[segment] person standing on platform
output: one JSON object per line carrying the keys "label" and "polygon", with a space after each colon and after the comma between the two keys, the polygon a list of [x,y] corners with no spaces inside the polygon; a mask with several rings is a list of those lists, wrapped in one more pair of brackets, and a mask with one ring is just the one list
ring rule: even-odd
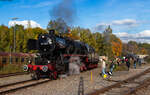
{"label": "person standing on platform", "polygon": [[138,55],[137,62],[139,65],[140,67],[141,65],[141,60],[139,56]]}
{"label": "person standing on platform", "polygon": [[137,58],[134,57],[133,59],[134,63],[134,69],[136,69]]}
{"label": "person standing on platform", "polygon": [[128,57],[125,58],[126,65],[128,69],[129,72],[130,65],[130,61]]}
{"label": "person standing on platform", "polygon": [[139,60],[139,66],[141,66],[142,62],[140,57]]}
{"label": "person standing on platform", "polygon": [[107,77],[106,70],[106,58],[102,58],[101,62],[102,60],[102,67],[101,65],[102,69],[102,74],[103,78],[106,78]]}
{"label": "person standing on platform", "polygon": [[112,75],[112,73],[114,69],[115,65],[113,60],[112,59],[109,69],[110,67],[109,75]]}

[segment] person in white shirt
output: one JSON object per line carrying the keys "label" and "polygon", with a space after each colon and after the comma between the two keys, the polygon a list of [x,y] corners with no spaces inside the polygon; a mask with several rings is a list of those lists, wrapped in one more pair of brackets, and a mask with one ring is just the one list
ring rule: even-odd
{"label": "person in white shirt", "polygon": [[106,61],[104,57],[102,60],[102,75],[105,75],[106,73],[106,62],[104,61]]}

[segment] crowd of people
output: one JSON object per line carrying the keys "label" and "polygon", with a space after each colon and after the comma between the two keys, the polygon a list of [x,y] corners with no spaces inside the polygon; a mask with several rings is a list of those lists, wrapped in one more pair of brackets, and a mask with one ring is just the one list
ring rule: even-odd
{"label": "crowd of people", "polygon": [[101,68],[102,66],[101,70],[101,74],[103,78],[105,78],[109,75],[110,76],[114,75],[113,74],[114,69],[118,66],[122,66],[120,65],[123,64],[127,66],[128,71],[129,71],[131,64],[131,60],[133,62],[133,66],[135,70],[137,65],[137,63],[140,67],[142,63],[140,57],[139,59],[139,55],[138,57],[133,57],[125,56],[127,57],[124,57],[120,58],[116,57],[113,59],[109,60],[108,61],[106,57],[101,58],[100,62],[101,60]]}

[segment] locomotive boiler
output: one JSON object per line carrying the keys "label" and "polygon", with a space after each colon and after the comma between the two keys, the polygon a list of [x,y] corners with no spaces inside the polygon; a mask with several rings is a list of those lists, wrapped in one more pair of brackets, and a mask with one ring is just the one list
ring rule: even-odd
{"label": "locomotive boiler", "polygon": [[[38,54],[37,58],[35,58],[35,64],[29,64],[25,66],[24,67],[25,71],[29,71],[32,73],[32,77],[36,79],[38,79],[43,75],[48,75],[50,78],[55,79],[57,78],[59,74],[68,74],[69,72],[69,67],[70,62],[76,61],[77,62],[78,60],[78,65],[80,69],[80,71],[82,71],[93,68],[97,67],[98,59],[98,57],[95,52],[94,48],[93,48],[87,44],[79,41],[76,41],[68,37],[64,37],[59,35],[55,35],[55,30],[50,30],[49,33],[45,34],[41,34],[39,35],[37,40],[33,39],[29,39],[28,42],[28,49],[33,50],[38,50],[39,53]],[[75,60],[72,60],[73,59]]]}

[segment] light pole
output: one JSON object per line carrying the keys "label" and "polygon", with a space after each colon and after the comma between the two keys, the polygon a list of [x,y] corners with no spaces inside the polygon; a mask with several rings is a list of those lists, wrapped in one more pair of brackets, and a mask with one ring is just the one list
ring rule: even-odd
{"label": "light pole", "polygon": [[15,53],[16,47],[16,40],[15,42],[16,38],[16,36],[15,38],[16,34],[15,31],[16,33],[15,28],[16,25],[15,20],[20,19],[16,17],[15,17],[11,19],[14,21],[14,45],[13,50]]}

